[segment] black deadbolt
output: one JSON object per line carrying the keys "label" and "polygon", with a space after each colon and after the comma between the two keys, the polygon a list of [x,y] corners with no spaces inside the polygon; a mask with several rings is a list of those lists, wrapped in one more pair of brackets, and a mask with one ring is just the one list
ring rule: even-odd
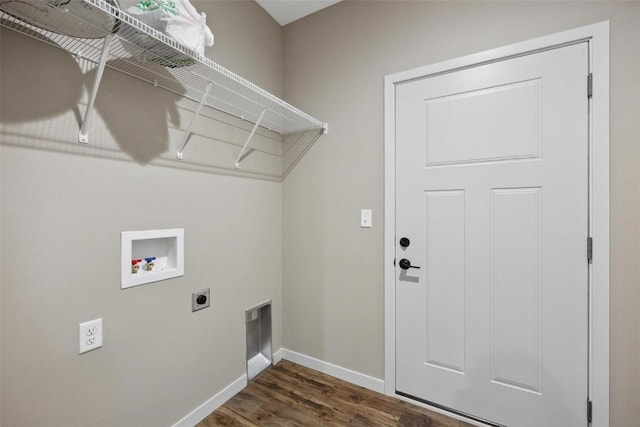
{"label": "black deadbolt", "polygon": [[410,245],[410,241],[408,238],[404,237],[402,237],[399,242],[399,243],[402,248],[406,248]]}
{"label": "black deadbolt", "polygon": [[406,259],[401,259],[399,262],[400,269],[401,268],[405,270],[412,268],[418,269],[421,267],[416,266],[412,266],[410,260]]}
{"label": "black deadbolt", "polygon": [[197,304],[201,305],[206,303],[207,299],[206,295],[199,295],[196,299]]}

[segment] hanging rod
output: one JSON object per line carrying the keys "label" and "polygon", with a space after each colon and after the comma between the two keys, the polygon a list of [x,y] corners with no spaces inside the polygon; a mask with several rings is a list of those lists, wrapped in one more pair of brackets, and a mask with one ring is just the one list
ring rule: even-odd
{"label": "hanging rod", "polygon": [[213,82],[209,82],[201,99],[197,109],[184,135],[182,143],[180,147],[177,152],[177,158],[181,160],[183,159],[183,151],[188,143],[190,134],[191,134],[191,130],[205,103],[211,89],[213,85]]}
{"label": "hanging rod", "polygon": [[239,170],[241,159],[246,149],[246,148],[253,137],[265,114],[267,110],[265,108],[261,113],[252,130],[241,150],[235,162],[235,168]]}

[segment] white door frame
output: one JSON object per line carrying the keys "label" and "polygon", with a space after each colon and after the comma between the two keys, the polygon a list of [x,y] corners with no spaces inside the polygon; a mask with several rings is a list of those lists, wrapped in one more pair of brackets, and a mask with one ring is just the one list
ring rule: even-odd
{"label": "white door frame", "polygon": [[[590,233],[593,239],[593,261],[590,266],[589,313],[589,396],[593,404],[592,427],[609,427],[609,21],[595,24],[423,67],[386,76],[384,80],[384,133],[385,155],[384,240],[385,262],[384,272],[385,316],[385,394],[404,399],[396,394],[395,347],[395,273],[394,261],[396,241],[395,224],[395,84],[418,78],[466,68],[581,41],[589,41],[590,69],[593,75],[593,96],[590,102],[589,134],[590,142],[589,178],[590,182],[589,200]],[[443,411],[422,404],[437,412]]]}

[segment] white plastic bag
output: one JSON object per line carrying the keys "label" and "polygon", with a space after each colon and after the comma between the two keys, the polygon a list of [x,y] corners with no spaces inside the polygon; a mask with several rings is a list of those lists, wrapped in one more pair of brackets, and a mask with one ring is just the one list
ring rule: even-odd
{"label": "white plastic bag", "polygon": [[[206,13],[199,13],[188,0],[143,0],[127,9],[127,13],[147,25],[171,38],[181,45],[195,52],[199,55],[204,55],[205,46],[212,46],[215,38],[206,23]],[[131,40],[131,41],[148,49],[148,43],[140,40]],[[144,38],[139,35],[139,39]],[[150,60],[153,58],[145,58]]]}

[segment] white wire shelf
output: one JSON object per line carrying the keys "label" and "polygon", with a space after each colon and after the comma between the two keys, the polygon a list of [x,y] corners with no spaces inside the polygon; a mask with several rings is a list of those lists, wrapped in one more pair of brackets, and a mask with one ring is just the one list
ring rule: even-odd
{"label": "white wire shelf", "polygon": [[[70,10],[62,6],[56,7],[51,2],[28,0],[16,0],[12,5],[11,14],[0,9],[0,25],[65,50],[71,54],[96,63],[100,67],[94,83],[92,98],[96,96],[104,66],[135,77],[199,103],[196,118],[203,106],[215,109],[283,135],[287,135],[316,129],[323,134],[327,132],[327,125],[214,62],[180,45],[172,39],[139,21],[105,0],[84,0],[84,6],[100,10],[113,26],[105,27],[103,20],[81,16],[77,11],[78,7]],[[34,2],[46,18],[46,26],[41,22],[30,22],[24,17],[33,15]],[[94,99],[90,99],[82,128],[87,130]],[[182,158],[182,152],[188,141],[191,125],[178,149],[178,158]],[[84,142],[81,128],[80,141]],[[28,9],[25,14],[20,8]],[[67,34],[80,35],[75,37]]]}

